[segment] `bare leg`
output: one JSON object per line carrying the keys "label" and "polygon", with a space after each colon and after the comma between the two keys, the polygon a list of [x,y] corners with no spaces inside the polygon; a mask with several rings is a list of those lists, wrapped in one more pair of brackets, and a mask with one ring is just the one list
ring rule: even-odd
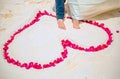
{"label": "bare leg", "polygon": [[80,23],[80,21],[75,19],[71,20],[73,21],[73,28],[78,29],[80,29],[79,25]]}
{"label": "bare leg", "polygon": [[64,20],[62,19],[58,19],[57,22],[59,28],[65,30],[66,30],[65,23],[64,25]]}

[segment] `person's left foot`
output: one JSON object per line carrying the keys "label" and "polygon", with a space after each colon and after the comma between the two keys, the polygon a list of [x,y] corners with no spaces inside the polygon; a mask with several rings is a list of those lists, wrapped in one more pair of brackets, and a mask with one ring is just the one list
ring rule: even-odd
{"label": "person's left foot", "polygon": [[59,28],[65,30],[66,30],[65,23],[64,25],[64,20],[62,19],[58,19],[57,22]]}

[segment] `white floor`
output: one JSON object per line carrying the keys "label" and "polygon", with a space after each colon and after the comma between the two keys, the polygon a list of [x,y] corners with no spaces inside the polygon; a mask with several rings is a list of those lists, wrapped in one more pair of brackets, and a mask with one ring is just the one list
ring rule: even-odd
{"label": "white floor", "polygon": [[[4,0],[0,0],[0,79],[119,79],[120,77],[119,72],[120,74],[120,33],[116,33],[116,29],[120,31],[120,9],[117,9],[100,15],[94,18],[90,18],[93,20],[96,20],[101,23],[105,23],[105,26],[109,28],[112,31],[113,35],[113,41],[111,45],[106,49],[95,53],[87,53],[83,51],[73,50],[75,49],[68,48],[69,52],[68,57],[65,61],[57,65],[56,67],[42,70],[38,70],[32,69],[28,70],[20,68],[11,64],[8,64],[3,58],[3,53],[2,47],[3,49],[3,44],[8,40],[9,36],[13,34],[16,30],[32,20],[37,12],[39,10],[43,11],[44,9],[53,14],[55,14],[52,9],[52,8],[54,4],[54,0],[36,0],[38,1],[32,0],[8,0],[10,1]],[[19,34],[10,46],[9,50],[10,54],[10,56],[22,62],[26,62],[33,61],[44,63],[48,62],[59,56],[62,49],[61,43],[61,39],[68,39],[84,47],[87,47],[91,45],[96,45],[104,43],[107,39],[107,36],[105,32],[97,27],[92,27],[92,26],[85,23],[81,24],[81,29],[77,30],[72,28],[72,24],[71,20],[65,19],[65,22],[67,29],[66,31],[62,30],[57,27],[56,19],[51,17],[45,16],[43,17],[42,17],[40,22],[37,23],[20,34]]]}

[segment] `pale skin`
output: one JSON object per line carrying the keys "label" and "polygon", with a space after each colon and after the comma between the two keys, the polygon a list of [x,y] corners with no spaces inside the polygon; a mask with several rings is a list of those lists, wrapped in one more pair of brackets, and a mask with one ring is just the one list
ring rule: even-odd
{"label": "pale skin", "polygon": [[[81,22],[79,20],[73,19],[72,18],[73,28],[78,29],[80,29],[80,24]],[[65,23],[64,25],[64,20],[62,19],[58,19],[57,22],[59,28],[65,30],[66,30]]]}
{"label": "pale skin", "polygon": [[[64,2],[65,4],[66,0],[55,0],[56,4],[56,9],[57,21],[58,27],[61,29],[66,30],[66,27],[64,23],[64,17],[65,11]],[[80,21],[76,19],[72,19],[73,27],[73,28],[78,29],[80,29],[79,25],[80,23]]]}
{"label": "pale skin", "polygon": [[65,23],[64,25],[64,20],[62,19],[58,19],[57,22],[59,28],[65,30],[66,30]]}

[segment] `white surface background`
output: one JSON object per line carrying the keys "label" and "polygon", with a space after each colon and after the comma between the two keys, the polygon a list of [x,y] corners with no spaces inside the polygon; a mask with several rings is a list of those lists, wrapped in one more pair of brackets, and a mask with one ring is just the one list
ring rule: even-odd
{"label": "white surface background", "polygon": [[[21,27],[25,24],[31,21],[39,9],[40,10],[46,10],[51,13],[55,14],[52,10],[52,8],[54,4],[54,0],[8,0],[0,0],[0,79],[120,79],[120,33],[116,33],[116,30],[120,30],[120,9],[114,10],[91,19],[97,19],[97,21],[105,23],[106,27],[107,27],[112,31],[113,35],[113,40],[112,45],[107,48],[107,49],[94,53],[87,53],[83,51],[73,50],[75,49],[68,48],[69,50],[68,58],[63,62],[57,65],[56,67],[43,70],[37,70],[33,69],[27,70],[23,68],[23,69],[13,65],[7,63],[3,58],[2,48],[4,43],[8,39],[10,35],[14,33],[17,29]],[[81,45],[82,46],[86,47],[90,45],[94,45],[101,44],[107,40],[106,33],[102,30],[97,27],[92,27],[91,25],[85,24],[86,23],[81,24],[81,29],[77,30],[72,28],[72,24],[71,20],[65,20],[65,22],[67,29],[68,30],[64,31],[58,28],[56,23],[56,19],[51,17],[50,17],[45,16],[41,18],[41,22],[39,22],[34,25],[17,36],[15,40],[10,46],[10,56],[16,59],[19,59],[21,62],[36,61],[43,63],[44,63],[48,62],[56,57],[59,57],[60,53],[62,49],[60,42],[61,39],[66,38],[67,38]]]}

